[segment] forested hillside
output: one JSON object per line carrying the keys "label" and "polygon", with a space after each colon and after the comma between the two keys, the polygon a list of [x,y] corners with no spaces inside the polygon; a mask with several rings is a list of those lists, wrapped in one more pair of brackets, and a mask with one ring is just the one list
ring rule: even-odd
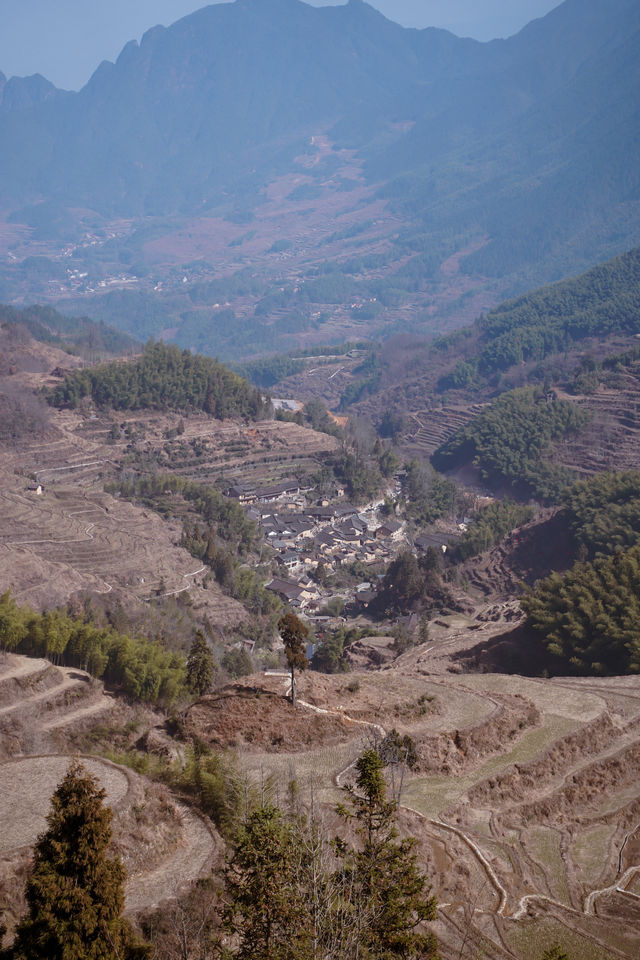
{"label": "forested hillside", "polygon": [[589,337],[610,335],[617,332],[640,333],[640,248],[635,248],[628,253],[596,267],[580,277],[555,284],[501,305],[478,322],[482,349],[478,361],[480,373],[491,373],[528,360],[542,360],[550,354],[569,349],[575,344]]}
{"label": "forested hillside", "polygon": [[568,491],[565,499],[569,528],[579,547],[590,558],[638,545],[640,541],[640,473],[635,470],[621,473],[604,473],[578,483]]}
{"label": "forested hillside", "polygon": [[640,672],[640,548],[635,547],[627,551],[619,551],[608,557],[602,557],[591,563],[579,563],[565,576],[554,573],[537,584],[535,590],[520,599],[529,624],[564,671],[582,674],[617,675]]}
{"label": "forested hillside", "polygon": [[34,339],[40,342],[61,348],[69,352],[93,358],[112,355],[120,355],[139,347],[139,343],[128,334],[100,321],[96,322],[86,317],[67,318],[51,307],[34,305],[22,309],[0,304],[0,327],[9,324],[20,325],[26,328]]}
{"label": "forested hillside", "polygon": [[536,388],[525,388],[504,394],[436,451],[432,461],[437,469],[454,469],[472,461],[479,467],[483,477],[491,482],[507,481],[514,485],[528,487],[540,498],[555,501],[572,476],[567,470],[556,467],[547,459],[552,441],[580,429],[586,422],[586,414],[572,404]]}
{"label": "forested hillside", "polygon": [[476,321],[474,325],[437,341],[434,346],[441,353],[462,353],[464,357],[451,372],[442,376],[440,382],[441,389],[469,386],[478,380],[508,370],[516,365],[532,361],[540,362],[554,354],[573,350],[585,339],[593,337],[607,337],[617,333],[635,334],[640,332],[640,247],[595,267],[580,276],[540,288],[515,299],[506,301]]}
{"label": "forested hillside", "polygon": [[54,406],[75,408],[86,397],[100,407],[108,407],[121,410],[156,409],[199,409],[217,418],[238,416],[254,418],[263,414],[267,408],[260,393],[240,377],[215,360],[159,343],[150,342],[145,347],[141,356],[134,362],[114,362],[76,371],[50,393],[49,401]]}

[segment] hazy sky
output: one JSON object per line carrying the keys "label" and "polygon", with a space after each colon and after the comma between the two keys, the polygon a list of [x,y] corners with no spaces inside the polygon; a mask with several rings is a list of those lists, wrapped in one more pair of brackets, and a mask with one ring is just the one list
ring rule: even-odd
{"label": "hazy sky", "polygon": [[[61,88],[77,89],[83,85],[103,59],[114,60],[126,42],[134,38],[139,40],[146,29],[159,23],[166,25],[206,5],[206,0],[72,0],[0,0],[0,70],[8,76],[41,73]],[[559,0],[368,0],[388,17],[408,26],[418,27],[435,26],[444,27],[459,35],[470,36],[483,40],[512,35],[533,18],[543,15],[559,4]],[[337,0],[308,0],[317,7]]]}

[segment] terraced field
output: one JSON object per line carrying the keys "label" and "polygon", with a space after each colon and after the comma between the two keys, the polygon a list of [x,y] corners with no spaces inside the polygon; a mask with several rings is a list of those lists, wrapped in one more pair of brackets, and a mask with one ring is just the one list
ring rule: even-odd
{"label": "terraced field", "polygon": [[[4,451],[0,463],[0,593],[9,589],[18,602],[38,607],[64,603],[75,593],[109,594],[113,591],[121,602],[137,604],[187,591],[213,624],[237,624],[246,618],[245,609],[224,595],[214,582],[205,590],[201,585],[204,568],[179,544],[182,528],[180,522],[168,523],[155,514],[104,494],[103,484],[126,453],[126,444],[106,444],[109,424],[70,413],[56,415],[56,431],[50,439]],[[28,488],[33,483],[32,477],[45,486],[43,496]],[[157,420],[153,422],[160,437],[163,431]],[[152,436],[149,448],[157,441]]]}
{"label": "terraced field", "polygon": [[[93,723],[104,722],[119,708],[116,701],[104,693],[102,686],[82,671],[57,668],[43,660],[0,653],[0,823],[0,897],[7,906],[9,923],[15,920],[20,903],[16,880],[28,862],[30,847],[45,827],[51,795],[69,767],[71,755],[58,752],[72,726],[86,731]],[[114,850],[121,855],[127,869],[126,910],[136,911],[156,906],[183,890],[193,879],[205,873],[220,852],[221,842],[208,823],[182,805],[170,799],[164,790],[120,766],[98,757],[81,757],[83,764],[106,791],[106,801],[114,811]]]}
{"label": "terraced field", "polygon": [[[317,470],[319,456],[336,448],[336,439],[289,423],[270,421],[246,425],[199,416],[187,419],[180,437],[176,436],[179,415],[141,414],[125,421],[137,436],[134,442],[123,432],[118,442],[108,436],[116,421],[63,412],[54,414],[55,429],[46,438],[2,451],[0,462],[0,593],[9,589],[18,601],[39,607],[62,603],[76,592],[103,594],[114,592],[122,602],[138,603],[190,591],[193,602],[214,625],[232,626],[246,619],[246,611],[211,582],[205,591],[201,585],[205,569],[179,546],[182,529],[181,521],[167,522],[155,514],[104,494],[103,485],[126,461],[134,468],[156,472],[169,471],[201,483],[213,483],[222,475],[229,481],[259,479],[261,483],[274,482],[293,473]],[[36,481],[44,486],[43,496],[28,488]]]}
{"label": "terraced field", "polygon": [[567,397],[589,413],[589,422],[586,428],[576,437],[559,445],[554,458],[560,463],[576,469],[584,476],[605,470],[637,469],[640,465],[640,367],[636,365],[618,376],[621,381],[615,390],[601,385],[596,392],[587,396]]}
{"label": "terraced field", "polygon": [[[401,829],[413,835],[439,901],[437,927],[445,960],[483,955],[491,960],[536,960],[555,938],[578,957],[635,959],[638,939],[632,922],[640,891],[640,678],[538,680],[495,674],[451,674],[431,649],[448,643],[443,636],[436,643],[410,652],[391,668],[333,677],[310,673],[300,678],[297,711],[285,702],[291,680],[281,673],[247,679],[226,694],[243,700],[232,721],[213,697],[217,738],[225,732],[236,743],[241,771],[257,783],[273,782],[280,796],[294,778],[304,799],[312,791],[330,810],[353,775],[354,763],[364,746],[379,742],[391,728],[414,739],[418,763],[412,771],[394,770],[391,782],[400,792]],[[101,721],[117,706],[83,671],[61,670],[43,661],[6,655],[0,664],[0,738],[4,776],[0,776],[0,812],[11,825],[0,854],[0,881],[41,829],[48,798],[68,759],[59,749],[69,729]],[[179,806],[160,827],[159,857],[150,860],[145,845],[155,842],[146,828],[137,834],[126,812],[145,784],[127,770],[92,759],[92,768],[108,789],[130,874],[127,903],[131,911],[160,901],[207,867],[219,848],[199,819]],[[19,818],[7,816],[18,794],[30,797]],[[189,721],[207,728],[207,698]],[[318,747],[305,742],[310,720]],[[255,721],[259,717],[261,738],[255,738]]]}
{"label": "terraced field", "polygon": [[19,755],[48,752],[56,748],[56,732],[61,728],[77,724],[85,726],[98,718],[102,720],[115,708],[115,701],[105,694],[101,684],[79,669],[54,666],[45,660],[29,658],[3,653],[0,657],[0,761]]}
{"label": "terraced field", "polygon": [[469,405],[448,405],[440,409],[436,408],[412,414],[412,424],[407,435],[404,439],[404,444],[415,455],[422,456],[427,458],[431,457],[438,447],[449,439],[453,434],[481,412],[485,404],[474,403]]}
{"label": "terraced field", "polygon": [[339,444],[335,438],[291,423],[268,421],[248,425],[195,418],[186,422],[184,434],[165,447],[167,454],[167,466],[172,472],[203,483],[216,481],[222,474],[229,482],[256,481],[262,484],[276,482],[282,478],[317,471],[319,457],[336,449]]}
{"label": "terraced field", "polygon": [[[577,956],[636,958],[639,939],[628,906],[637,901],[640,866],[640,677],[594,681],[536,680],[500,675],[420,675],[415,669],[417,654],[401,668],[340,678],[305,676],[299,685],[300,709],[345,719],[351,728],[340,744],[281,754],[248,749],[240,759],[249,776],[286,783],[292,778],[331,805],[339,798],[339,789],[352,775],[353,763],[365,745],[380,741],[383,733],[393,728],[414,738],[419,761],[413,772],[405,772],[401,800],[401,824],[416,838],[440,904],[437,925],[445,957],[485,957],[536,960],[551,943],[550,929],[563,931],[556,938]],[[259,682],[270,690],[288,690],[288,678],[269,677]]]}

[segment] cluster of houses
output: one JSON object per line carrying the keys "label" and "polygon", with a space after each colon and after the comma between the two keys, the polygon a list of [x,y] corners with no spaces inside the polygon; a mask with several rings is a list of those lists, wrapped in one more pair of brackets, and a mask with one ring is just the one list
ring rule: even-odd
{"label": "cluster of houses", "polygon": [[[321,607],[328,597],[318,583],[317,571],[320,566],[328,576],[338,568],[358,561],[363,565],[388,564],[405,543],[404,533],[405,525],[398,520],[381,518],[378,512],[384,501],[377,501],[359,508],[344,501],[344,488],[336,487],[333,502],[322,501],[309,505],[307,495],[312,489],[300,485],[297,481],[284,481],[274,485],[259,487],[243,484],[231,486],[223,492],[246,506],[248,515],[258,523],[265,543],[272,549],[278,575],[266,586],[290,605],[310,612]],[[371,591],[361,590],[357,598],[363,606],[374,595]]]}

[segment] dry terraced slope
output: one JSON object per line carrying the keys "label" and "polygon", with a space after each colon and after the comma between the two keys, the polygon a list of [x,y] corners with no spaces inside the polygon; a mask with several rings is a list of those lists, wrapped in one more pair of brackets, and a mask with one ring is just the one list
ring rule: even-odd
{"label": "dry terraced slope", "polygon": [[[58,736],[73,727],[84,731],[97,722],[103,722],[117,708],[114,700],[103,693],[102,686],[82,671],[57,668],[41,659],[2,654],[0,658],[0,822],[4,825],[0,835],[0,896],[8,903],[11,921],[19,904],[16,877],[27,863],[30,847],[45,827],[50,798],[66,771],[72,756],[57,751]],[[123,767],[96,757],[82,757],[82,761],[106,791],[106,801],[114,811],[114,847],[127,867],[126,910],[133,911],[154,907],[172,897],[207,870],[220,850],[220,840],[210,826],[190,809],[171,800],[164,790]]]}
{"label": "dry terraced slope", "polygon": [[[353,763],[365,745],[380,741],[383,732],[395,728],[415,739],[419,765],[405,777],[401,799],[402,827],[416,837],[440,904],[437,925],[445,957],[470,956],[481,949],[486,957],[536,960],[552,941],[551,930],[575,957],[637,957],[638,933],[632,922],[639,895],[636,888],[640,875],[640,677],[602,680],[535,680],[503,675],[451,675],[443,670],[442,651],[414,650],[393,667],[348,677],[303,676],[299,683],[300,710],[314,714],[317,721],[341,721],[343,734],[311,748],[292,735],[277,752],[281,718],[261,729],[260,739],[245,738],[241,760],[247,773],[262,780],[271,773],[282,787],[294,776],[304,792],[312,787],[330,805],[353,774]],[[290,684],[286,676],[255,678],[258,688],[284,694]],[[245,702],[246,729],[253,723],[249,697]],[[448,643],[446,634],[431,648]]]}
{"label": "dry terraced slope", "polygon": [[[472,947],[490,958],[538,959],[552,932],[577,956],[635,958],[637,942],[631,920],[640,892],[640,678],[536,680],[504,675],[452,675],[447,651],[465,642],[462,617],[434,629],[434,641],[406,653],[393,667],[345,676],[304,675],[300,680],[297,712],[284,699],[290,684],[287,675],[256,676],[228,689],[225,695],[243,706],[226,714],[215,700],[202,702],[188,717],[196,732],[236,742],[241,768],[259,783],[275,776],[279,793],[294,776],[305,795],[311,785],[330,811],[362,748],[394,728],[416,740],[418,767],[406,775],[401,796],[400,825],[418,839],[421,860],[433,881],[440,905],[437,926],[446,959]],[[65,726],[92,723],[114,704],[82,671],[61,671],[41,660],[7,656],[2,660],[0,680],[0,734],[5,760],[0,815],[11,825],[3,852],[1,877],[41,828],[48,797],[66,761],[57,744]],[[131,874],[127,901],[129,910],[156,903],[202,870],[215,852],[215,844],[198,819],[179,808],[165,820],[157,859],[143,855],[150,838],[146,825],[132,827],[126,813],[143,781],[119,767],[92,760],[109,793],[123,831],[121,843]],[[30,796],[18,819],[13,817],[17,794]],[[466,642],[478,635],[467,630]]]}
{"label": "dry terraced slope", "polygon": [[[115,591],[121,600],[136,603],[190,591],[193,603],[212,623],[227,627],[247,619],[246,610],[210,582],[206,590],[200,586],[206,569],[179,545],[183,525],[178,520],[167,522],[154,513],[104,494],[104,480],[114,476],[124,457],[132,453],[128,440],[107,442],[113,421],[63,411],[52,415],[52,430],[43,438],[0,451],[0,592],[9,589],[18,602],[39,607],[62,603],[78,591],[105,594]],[[336,439],[289,423],[271,422],[245,425],[199,417],[186,420],[185,434],[171,443],[164,434],[178,423],[180,417],[142,414],[127,419],[140,434],[133,451],[152,471],[165,469],[201,483],[213,482],[223,475],[230,480],[260,477],[261,482],[272,482],[297,471],[316,468],[318,455],[336,448]],[[28,489],[33,477],[45,487],[43,497]]]}

